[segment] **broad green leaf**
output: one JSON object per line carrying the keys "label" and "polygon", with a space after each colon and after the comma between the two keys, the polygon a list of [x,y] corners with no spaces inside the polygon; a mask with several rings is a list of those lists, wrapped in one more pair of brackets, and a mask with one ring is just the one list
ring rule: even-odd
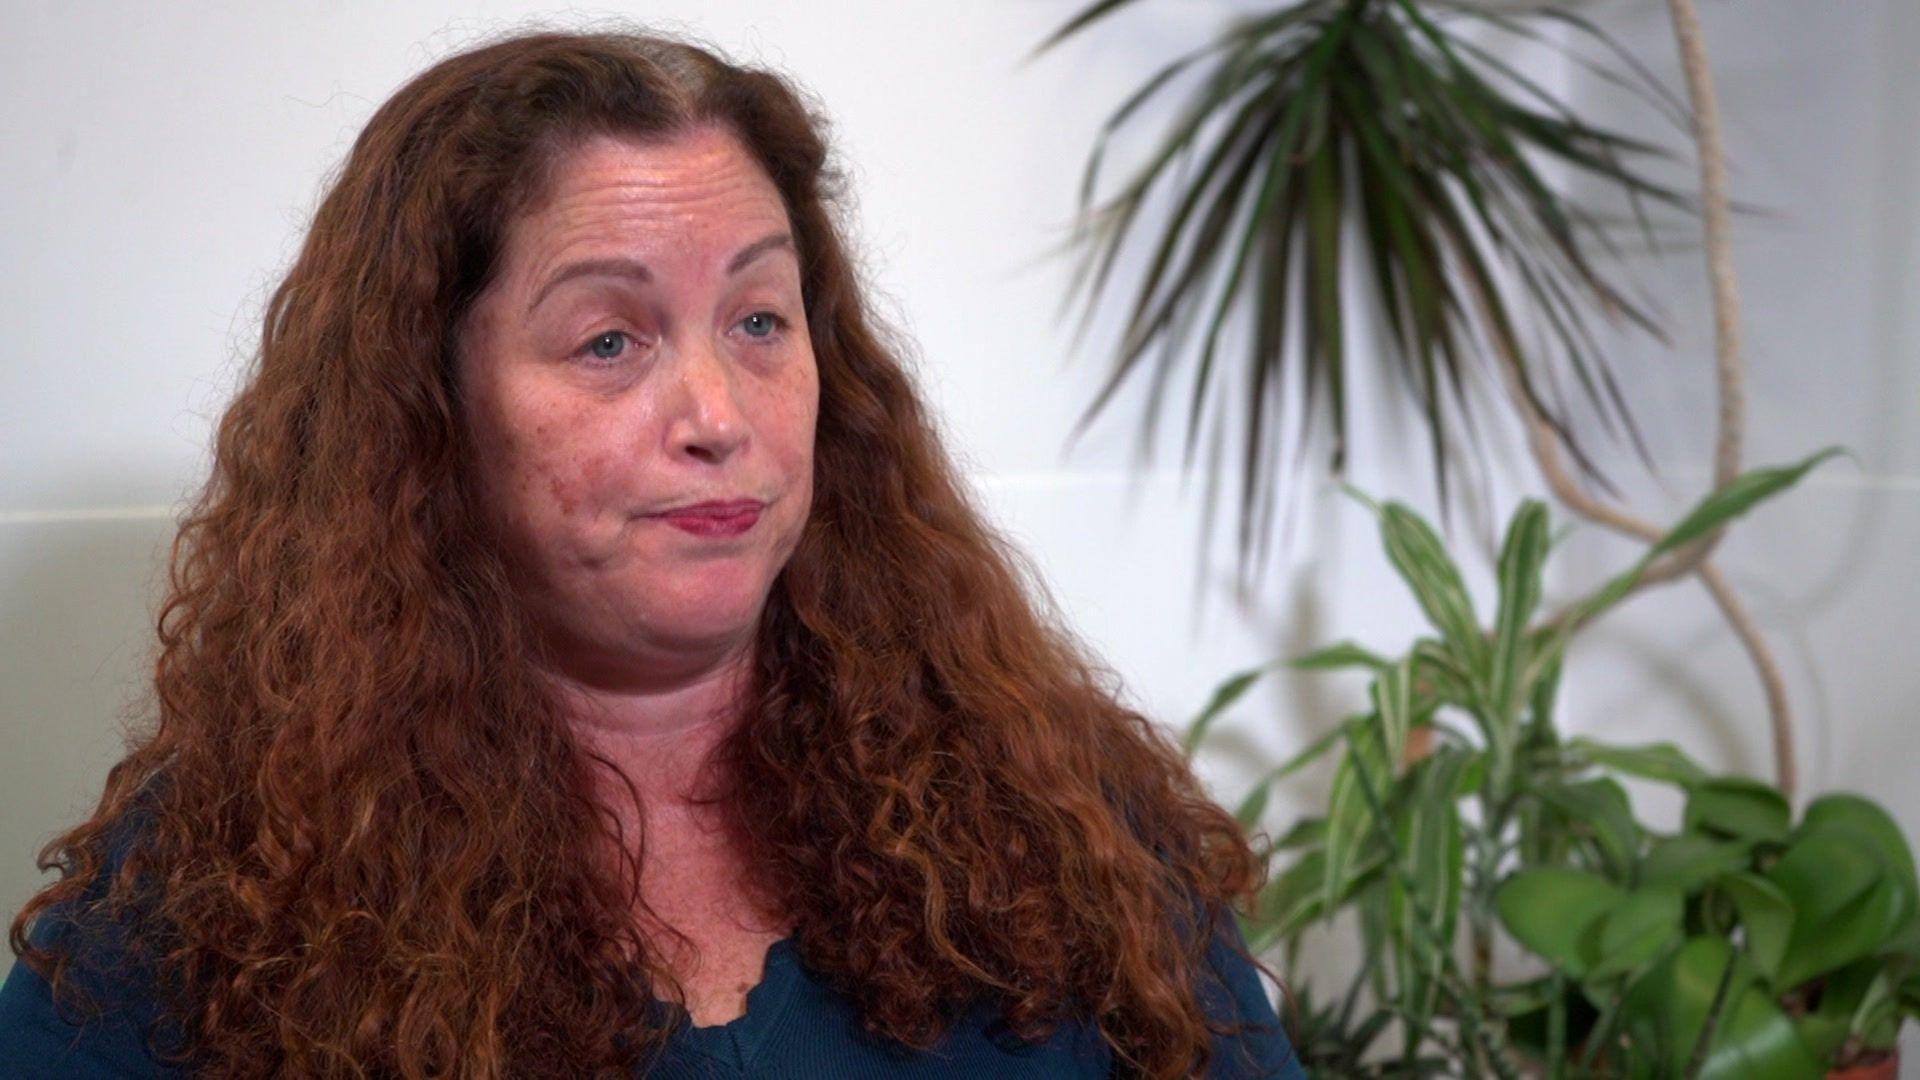
{"label": "broad green leaf", "polygon": [[1632,972],[1656,960],[1681,943],[1683,904],[1680,894],[1663,890],[1643,890],[1628,893],[1620,903],[1600,919],[1587,939],[1586,979],[1598,980]]}
{"label": "broad green leaf", "polygon": [[1793,466],[1760,468],[1741,475],[1725,488],[1708,495],[1631,567],[1577,603],[1566,617],[1535,635],[1523,682],[1531,683],[1547,665],[1559,661],[1573,632],[1626,597],[1660,554],[1699,537],[1745,512],[1759,501],[1798,481],[1804,473],[1824,458],[1845,451],[1840,447],[1830,447]]}
{"label": "broad green leaf", "polygon": [[1751,967],[1722,936],[1696,936],[1633,983],[1622,1003],[1626,1029],[1640,1047],[1659,1050],[1657,1076],[1693,1075],[1685,1073],[1725,978],[1730,979],[1708,1053],[1697,1076],[1723,1080],[1818,1080],[1825,1070],[1800,1039],[1792,1022],[1755,982]]}
{"label": "broad green leaf", "polygon": [[1878,951],[1894,938],[1914,915],[1912,893],[1885,871],[1860,832],[1834,822],[1817,829],[1804,829],[1766,872],[1767,879],[1783,893],[1796,911],[1792,936],[1778,973],[1779,986],[1790,988]]}
{"label": "broad green leaf", "polygon": [[1575,841],[1564,814],[1551,804],[1538,799],[1524,799],[1517,804],[1516,813],[1522,865],[1528,867],[1541,865],[1554,866],[1566,864],[1569,860],[1569,852]]}
{"label": "broad green leaf", "polygon": [[1547,741],[1551,741],[1555,734],[1552,718],[1562,670],[1560,661],[1556,659],[1536,669],[1529,661],[1528,667],[1532,681],[1526,684],[1529,688],[1530,725],[1536,737],[1547,736]]}
{"label": "broad green leaf", "polygon": [[1851,1030],[1868,1046],[1879,1049],[1890,1049],[1896,1044],[1902,1009],[1896,989],[1886,970],[1876,971],[1850,1021]]}
{"label": "broad green leaf", "polygon": [[1272,662],[1236,673],[1217,686],[1203,710],[1189,725],[1183,744],[1184,751],[1190,758],[1197,749],[1207,730],[1224,711],[1244,696],[1257,680],[1275,667]]}
{"label": "broad green leaf", "polygon": [[1670,742],[1632,746],[1611,746],[1582,737],[1576,737],[1568,742],[1570,748],[1601,767],[1643,778],[1685,787],[1707,780],[1707,772]]}
{"label": "broad green leaf", "polygon": [[1566,620],[1562,625],[1563,632],[1570,632],[1575,623],[1588,619],[1615,604],[1629,592],[1658,556],[1701,537],[1744,513],[1760,501],[1795,483],[1810,469],[1828,457],[1846,452],[1843,447],[1834,446],[1813,454],[1796,465],[1756,468],[1741,475],[1724,488],[1709,494],[1651,547],[1634,566],[1611,580],[1580,604],[1581,618]]}
{"label": "broad green leaf", "polygon": [[1884,948],[1884,952],[1904,958],[1910,964],[1920,966],[1920,911],[1911,919],[1893,935]]}
{"label": "broad green leaf", "polygon": [[1380,719],[1386,757],[1389,762],[1398,762],[1404,754],[1407,738],[1413,724],[1412,661],[1410,656],[1382,670],[1372,683],[1370,690],[1375,711]]}
{"label": "broad green leaf", "polygon": [[[1427,914],[1425,937],[1449,948],[1453,940],[1463,881],[1464,843],[1457,806],[1460,778],[1479,755],[1447,747],[1419,762],[1411,779],[1410,792],[1396,829],[1405,877],[1391,880],[1389,894],[1394,923],[1410,938],[1423,936],[1411,929],[1415,905]],[[1405,882],[1412,882],[1414,903],[1409,905]],[[1431,975],[1438,975],[1438,957],[1432,957]]]}
{"label": "broad green leaf", "polygon": [[1920,892],[1920,886],[1915,886],[1915,862],[1903,831],[1880,806],[1860,796],[1848,794],[1830,794],[1814,800],[1805,810],[1800,831],[1805,832],[1832,826],[1840,826],[1853,830],[1875,856],[1883,868],[1913,891]]}
{"label": "broad green leaf", "polygon": [[1909,1016],[1920,1018],[1920,974],[1912,974],[1903,979],[1896,990],[1896,998]]}
{"label": "broad green leaf", "polygon": [[1520,944],[1575,977],[1584,977],[1587,967],[1586,940],[1601,919],[1621,904],[1627,894],[1597,874],[1567,868],[1545,867],[1518,871],[1497,889],[1495,905],[1505,927]]}
{"label": "broad green leaf", "polygon": [[1377,801],[1384,805],[1387,785],[1392,775],[1382,738],[1381,724],[1375,715],[1347,722],[1341,729],[1346,733],[1348,749],[1337,767],[1329,799],[1328,824],[1325,852],[1327,863],[1325,906],[1329,911],[1334,907],[1336,890],[1361,843],[1374,825],[1373,804]]}
{"label": "broad green leaf", "polygon": [[1723,1016],[1699,1075],[1704,1080],[1819,1080],[1826,1075],[1825,1067],[1804,1045],[1793,1022],[1768,995],[1756,985],[1747,985]]}
{"label": "broad green leaf", "polygon": [[1525,662],[1526,628],[1542,597],[1542,571],[1547,550],[1548,529],[1546,504],[1538,500],[1526,499],[1510,523],[1498,563],[1499,592],[1488,683],[1492,705],[1500,716],[1511,716],[1526,688],[1520,684],[1520,674]]}
{"label": "broad green leaf", "polygon": [[1690,788],[1683,815],[1684,827],[1689,831],[1705,831],[1757,841],[1782,842],[1789,837],[1791,812],[1787,802],[1777,789],[1761,782],[1741,777],[1726,776],[1698,783]]}
{"label": "broad green leaf", "polygon": [[1835,1058],[1849,1033],[1846,1018],[1836,1018],[1819,1011],[1801,1016],[1794,1021],[1797,1035],[1810,1054],[1817,1060],[1830,1062]]}
{"label": "broad green leaf", "polygon": [[1306,817],[1300,819],[1272,844],[1272,850],[1303,850],[1324,846],[1326,827],[1324,818]]}
{"label": "broad green leaf", "polygon": [[1263,781],[1254,786],[1234,811],[1234,817],[1244,830],[1251,830],[1256,827],[1264,814],[1270,798],[1271,782]]}
{"label": "broad green leaf", "polygon": [[1491,986],[1488,993],[1488,1005],[1493,1012],[1505,1016],[1513,1016],[1542,1009],[1550,1003],[1555,995],[1555,984],[1553,976],[1549,975],[1519,983]]}
{"label": "broad green leaf", "polygon": [[1402,961],[1403,1006],[1411,1018],[1422,1026],[1432,1014],[1439,980],[1455,935],[1464,871],[1464,840],[1451,789],[1454,777],[1436,775],[1437,770],[1428,767],[1422,775],[1432,781],[1415,785],[1415,794],[1397,830],[1405,874],[1389,880],[1389,904]]}
{"label": "broad green leaf", "polygon": [[1793,905],[1786,895],[1766,879],[1748,871],[1726,875],[1716,884],[1729,895],[1739,913],[1747,955],[1761,975],[1781,993],[1789,988],[1778,982],[1781,964],[1786,954],[1795,921]]}
{"label": "broad green leaf", "polygon": [[1472,679],[1465,666],[1438,639],[1422,638],[1415,645],[1411,653],[1416,665],[1416,682],[1429,684],[1432,691],[1441,700],[1452,702],[1464,708],[1470,708],[1477,702],[1471,687]]}
{"label": "broad green leaf", "polygon": [[1849,1036],[1860,1033],[1876,1019],[1871,1015],[1897,999],[1883,963],[1872,957],[1852,963],[1825,976],[1816,1008],[1799,1020],[1801,1038],[1815,1054],[1829,1061]]}
{"label": "broad green leaf", "polygon": [[1585,781],[1565,784],[1546,782],[1537,787],[1538,794],[1562,812],[1574,833],[1593,839],[1618,878],[1626,878],[1638,859],[1642,838],[1625,791],[1613,779],[1601,777]]}
{"label": "broad green leaf", "polygon": [[1564,616],[1552,623],[1527,631],[1528,642],[1521,652],[1525,659],[1520,683],[1531,689],[1536,701],[1536,716],[1540,711],[1537,707],[1541,687],[1549,681],[1550,672],[1557,672],[1563,661],[1566,648],[1574,631],[1580,627],[1582,619],[1588,615],[1590,601],[1581,601]]}
{"label": "broad green leaf", "polygon": [[1380,514],[1381,534],[1390,560],[1410,587],[1424,612],[1455,655],[1467,662],[1469,676],[1478,683],[1485,677],[1488,650],[1474,608],[1456,565],[1428,524],[1402,503],[1389,501]]}
{"label": "broad green leaf", "polygon": [[1275,783],[1298,771],[1319,758],[1344,737],[1344,727],[1337,726],[1316,739],[1292,757],[1273,769],[1262,778],[1261,783],[1266,784]]}
{"label": "broad green leaf", "polygon": [[1460,767],[1454,778],[1453,794],[1457,797],[1479,791],[1485,783],[1487,767],[1486,753],[1479,751],[1455,751],[1460,754],[1461,762]]}
{"label": "broad green leaf", "polygon": [[[1714,935],[1689,939],[1680,950],[1637,979],[1630,986],[1621,1004],[1624,1024],[1634,1044],[1656,1055],[1661,1076],[1682,1076],[1735,954],[1730,941]],[[1737,979],[1728,988],[1728,1002],[1745,992],[1746,985]]]}
{"label": "broad green leaf", "polygon": [[1304,669],[1332,669],[1344,667],[1364,667],[1375,670],[1385,669],[1391,662],[1353,641],[1345,641],[1292,658],[1288,663],[1292,667]]}
{"label": "broad green leaf", "polygon": [[1640,888],[1667,888],[1690,896],[1724,875],[1747,869],[1752,861],[1752,842],[1740,838],[1728,839],[1689,833],[1656,839],[1641,862],[1637,879]]}
{"label": "broad green leaf", "polygon": [[[1262,948],[1276,940],[1294,934],[1350,900],[1355,893],[1377,877],[1385,863],[1385,848],[1373,843],[1362,849],[1343,873],[1343,880],[1330,884],[1326,876],[1326,857],[1323,849],[1311,848],[1261,889],[1250,923],[1257,926],[1258,945]],[[1330,891],[1334,896],[1333,906],[1327,906],[1326,897]],[[1256,944],[1250,935],[1249,946]]]}
{"label": "broad green leaf", "polygon": [[1809,471],[1827,458],[1847,452],[1842,446],[1831,446],[1813,454],[1794,465],[1755,468],[1742,474],[1726,487],[1707,496],[1663,537],[1654,546],[1644,559],[1648,559],[1679,547],[1703,536],[1718,526],[1743,514],[1753,506],[1797,482]]}
{"label": "broad green leaf", "polygon": [[[1364,889],[1356,892],[1351,906],[1358,920],[1361,943],[1361,956],[1386,957],[1392,948],[1391,916],[1388,908],[1386,884],[1385,880],[1374,880]],[[1387,1000],[1391,994],[1388,965],[1383,963],[1365,965],[1365,976],[1368,980],[1370,988],[1378,1000]]]}
{"label": "broad green leaf", "polygon": [[1326,888],[1324,850],[1310,850],[1264,887],[1255,910],[1261,924],[1290,929],[1309,923],[1322,908]]}

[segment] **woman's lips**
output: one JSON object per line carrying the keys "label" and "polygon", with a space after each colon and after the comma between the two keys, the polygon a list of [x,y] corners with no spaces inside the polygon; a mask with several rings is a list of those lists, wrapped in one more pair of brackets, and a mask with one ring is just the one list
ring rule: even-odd
{"label": "woman's lips", "polygon": [[757,522],[761,509],[758,505],[748,505],[738,509],[713,511],[687,510],[654,515],[659,519],[693,535],[715,538],[731,537],[744,533]]}

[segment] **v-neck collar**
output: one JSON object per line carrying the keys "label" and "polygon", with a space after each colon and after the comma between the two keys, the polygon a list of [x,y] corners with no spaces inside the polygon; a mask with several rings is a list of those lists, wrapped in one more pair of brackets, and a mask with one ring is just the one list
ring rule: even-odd
{"label": "v-neck collar", "polygon": [[745,1070],[764,1046],[778,1026],[792,997],[799,974],[798,958],[792,938],[788,936],[777,940],[768,947],[761,981],[748,991],[743,1014],[719,1025],[693,1026],[689,1012],[677,1004],[666,1005],[675,1021],[675,1040],[705,1056],[739,1070]]}

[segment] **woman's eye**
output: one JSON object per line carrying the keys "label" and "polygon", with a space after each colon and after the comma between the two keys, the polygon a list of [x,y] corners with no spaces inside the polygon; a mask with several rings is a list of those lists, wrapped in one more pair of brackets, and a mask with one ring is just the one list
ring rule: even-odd
{"label": "woman's eye", "polygon": [[748,327],[748,333],[750,337],[763,339],[772,337],[781,329],[785,327],[787,321],[782,316],[770,311],[760,311],[751,314],[742,320],[742,325]]}
{"label": "woman's eye", "polygon": [[574,355],[605,362],[618,359],[625,351],[625,347],[630,338],[624,331],[607,330],[589,339]]}

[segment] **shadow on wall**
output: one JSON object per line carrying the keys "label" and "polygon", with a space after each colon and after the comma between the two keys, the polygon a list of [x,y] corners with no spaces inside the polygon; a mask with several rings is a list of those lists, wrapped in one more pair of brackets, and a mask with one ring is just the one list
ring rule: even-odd
{"label": "shadow on wall", "polygon": [[[155,637],[154,620],[165,579],[166,559],[177,525],[169,508],[118,508],[101,510],[0,512],[0,911],[9,923],[31,894],[51,878],[34,866],[40,846],[94,808],[111,765],[122,756],[128,722],[147,715]],[[0,951],[0,979],[13,966],[11,949]],[[73,484],[74,504],[88,505],[86,484]]]}

